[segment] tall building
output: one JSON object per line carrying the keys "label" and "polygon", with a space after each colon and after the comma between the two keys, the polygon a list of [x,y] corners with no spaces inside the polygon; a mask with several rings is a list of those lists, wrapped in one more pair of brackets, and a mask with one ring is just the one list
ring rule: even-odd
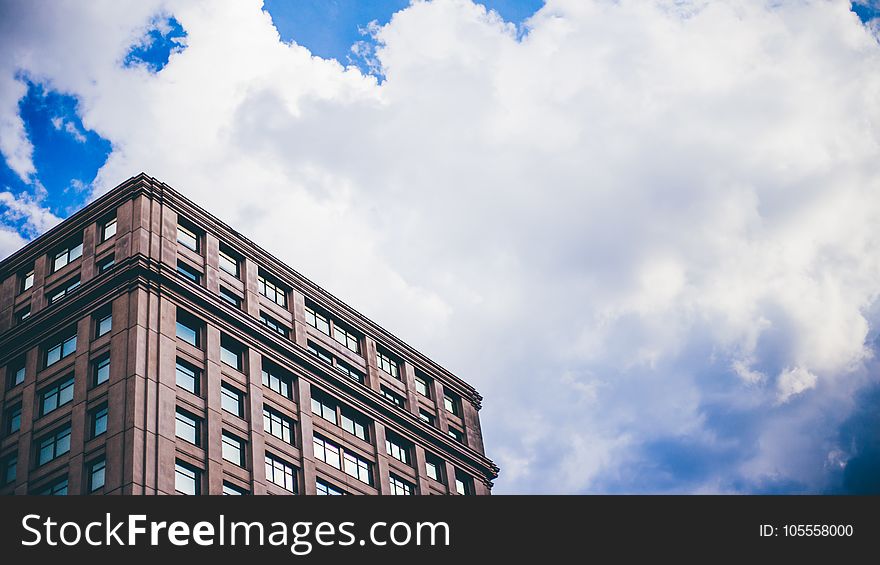
{"label": "tall building", "polygon": [[475,389],[284,264],[168,186],[142,173],[121,184],[2,262],[0,272],[0,494],[488,494],[499,469],[485,455],[478,414],[482,399]]}

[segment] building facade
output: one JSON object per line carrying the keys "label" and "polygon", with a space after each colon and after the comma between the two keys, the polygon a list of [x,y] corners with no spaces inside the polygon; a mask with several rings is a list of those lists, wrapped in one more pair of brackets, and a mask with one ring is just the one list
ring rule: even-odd
{"label": "building facade", "polygon": [[121,184],[0,263],[0,494],[488,494],[499,469],[485,455],[478,413],[482,400],[476,390],[284,264],[168,186],[142,173]]}

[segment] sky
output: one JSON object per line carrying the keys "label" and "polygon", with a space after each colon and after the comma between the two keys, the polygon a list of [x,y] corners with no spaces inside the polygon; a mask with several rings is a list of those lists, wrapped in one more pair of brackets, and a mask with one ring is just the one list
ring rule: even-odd
{"label": "sky", "polygon": [[502,467],[495,493],[880,493],[880,300],[880,4],[873,0],[495,0],[378,1],[170,0],[67,2],[1,0],[0,10],[0,257],[6,256],[120,182],[143,171],[176,188],[307,276],[478,388],[485,398],[481,416],[488,455]]}

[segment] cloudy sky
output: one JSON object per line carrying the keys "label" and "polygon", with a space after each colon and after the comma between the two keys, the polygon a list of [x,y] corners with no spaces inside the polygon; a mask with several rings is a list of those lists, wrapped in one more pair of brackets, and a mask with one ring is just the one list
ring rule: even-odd
{"label": "cloudy sky", "polygon": [[880,492],[880,220],[880,18],[876,0],[532,0],[338,1],[184,0],[65,2],[1,0],[0,10],[0,258],[7,255],[119,182],[142,171],[167,182],[477,387],[485,397],[482,419],[488,452],[502,467],[497,493]]}

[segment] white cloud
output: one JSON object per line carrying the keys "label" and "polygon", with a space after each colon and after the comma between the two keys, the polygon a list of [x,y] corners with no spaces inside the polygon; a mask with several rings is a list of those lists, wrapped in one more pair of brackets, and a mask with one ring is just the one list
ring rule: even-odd
{"label": "white cloud", "polygon": [[46,195],[38,191],[37,197],[24,193],[17,196],[8,191],[0,192],[0,209],[2,213],[0,217],[8,222],[22,224],[22,231],[32,236],[39,235],[62,221],[50,211],[41,204]]}
{"label": "white cloud", "polygon": [[55,129],[60,131],[62,129],[69,134],[79,143],[85,143],[87,139],[74,123],[61,117],[56,116],[51,119],[51,123]]}
{"label": "white cloud", "polygon": [[[552,0],[528,22],[529,35],[517,42],[515,27],[468,1],[416,2],[374,33],[382,43],[374,54],[387,80],[383,83],[282,41],[258,2],[60,3],[52,16],[29,12],[2,48],[11,54],[4,75],[20,67],[81,98],[83,125],[113,142],[114,149],[95,184],[103,191],[142,169],[177,187],[314,279],[479,387],[486,398],[483,414],[487,445],[503,466],[500,491],[648,489],[723,491],[783,478],[818,489],[834,423],[846,418],[854,389],[867,381],[865,341],[878,322],[867,314],[880,290],[880,197],[880,107],[880,46],[848,8],[848,2],[670,2]],[[173,14],[188,33],[186,45],[159,74],[121,67],[120,59],[160,12]],[[644,484],[637,471],[674,441],[726,462],[694,478]]]}

